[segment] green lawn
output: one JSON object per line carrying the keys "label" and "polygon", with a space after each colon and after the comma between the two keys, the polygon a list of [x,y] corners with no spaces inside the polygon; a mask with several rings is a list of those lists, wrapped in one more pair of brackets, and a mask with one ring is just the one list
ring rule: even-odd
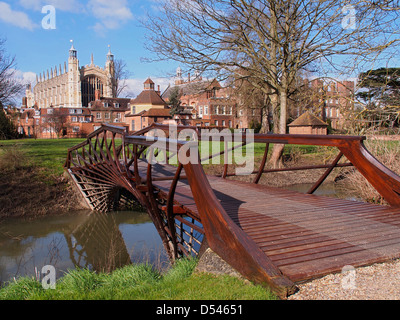
{"label": "green lawn", "polygon": [[63,172],[63,168],[67,155],[67,150],[72,147],[85,140],[86,139],[21,139],[19,140],[0,140],[0,152],[5,151],[10,148],[15,147],[25,154],[25,155],[35,166],[46,168],[47,173],[61,175]]}
{"label": "green lawn", "polygon": [[[45,168],[47,172],[58,175],[63,174],[63,168],[67,155],[67,150],[85,140],[86,139],[21,139],[19,140],[0,140],[0,152],[4,152],[8,149],[15,147],[22,151],[31,162],[32,163],[39,167]],[[290,154],[294,152],[300,153],[302,154],[323,152],[321,147],[309,146],[297,146],[287,145],[285,148],[285,154]],[[265,144],[256,143],[251,145],[249,151],[254,152],[255,160],[262,158],[264,152]],[[201,154],[202,157],[213,154],[213,148],[220,143],[220,150],[223,150],[224,143],[214,142],[209,144],[209,151],[205,154]],[[223,163],[223,155],[212,159],[209,163]],[[243,156],[245,153],[247,147],[243,147]],[[231,142],[228,147],[229,148],[233,147]],[[198,150],[202,150],[200,145]],[[272,151],[272,145],[269,150]],[[235,151],[231,151],[232,155]]]}
{"label": "green lawn", "polygon": [[142,264],[130,265],[116,270],[110,274],[96,273],[87,269],[73,270],[68,272],[56,282],[55,289],[44,289],[41,282],[31,277],[24,277],[11,282],[0,290],[0,300],[7,300],[120,300],[277,300],[276,296],[268,290],[261,286],[252,284],[231,276],[219,276],[203,273],[194,272],[197,261],[193,259],[183,259],[176,262],[174,267],[164,274],[154,270],[150,265]]}

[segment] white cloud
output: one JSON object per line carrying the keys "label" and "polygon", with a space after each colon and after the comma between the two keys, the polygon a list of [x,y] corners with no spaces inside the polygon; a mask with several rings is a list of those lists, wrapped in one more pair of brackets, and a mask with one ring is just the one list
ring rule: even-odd
{"label": "white cloud", "polygon": [[108,29],[118,29],[120,26],[128,21],[133,19],[133,15],[130,9],[126,0],[116,0],[112,1],[108,0],[90,0],[88,4],[88,8],[94,17],[100,21],[92,28],[98,31],[103,31],[103,28]]}
{"label": "white cloud", "polygon": [[35,85],[36,81],[36,73],[29,71],[25,72],[20,70],[14,69],[10,70],[13,72],[14,72],[14,77],[19,80],[22,84],[32,84],[32,86]]}
{"label": "white cloud", "polygon": [[34,29],[39,26],[37,24],[33,23],[26,13],[19,11],[14,11],[10,6],[10,5],[4,2],[0,1],[0,21],[16,26],[20,28],[27,29],[32,31]]}
{"label": "white cloud", "polygon": [[37,74],[29,71],[30,72],[23,72],[22,74],[22,78],[24,82],[24,83],[28,83],[34,85],[36,82],[36,78]]}
{"label": "white cloud", "polygon": [[19,0],[20,5],[27,9],[31,9],[33,10],[40,11],[44,5],[52,5],[57,9],[62,11],[73,12],[79,12],[84,11],[84,7],[79,1],[79,0],[46,0]]}

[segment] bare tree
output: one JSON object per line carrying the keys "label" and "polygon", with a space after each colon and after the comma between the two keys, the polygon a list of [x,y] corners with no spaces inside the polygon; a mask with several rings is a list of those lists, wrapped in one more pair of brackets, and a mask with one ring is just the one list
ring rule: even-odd
{"label": "bare tree", "polygon": [[[159,16],[152,15],[143,23],[151,32],[147,33],[148,49],[156,53],[158,59],[173,59],[194,69],[216,73],[221,77],[233,73],[236,78],[245,77],[248,82],[268,95],[274,112],[274,133],[286,133],[288,97],[291,92],[292,84],[299,70],[320,70],[322,65],[336,72],[340,66],[346,66],[347,71],[351,71],[359,64],[374,60],[386,49],[398,41],[397,34],[399,29],[396,21],[399,5],[396,1],[359,1],[351,6],[340,0],[319,1],[289,0],[165,0]],[[272,160],[276,165],[281,156],[283,147],[275,145]]]}
{"label": "bare tree", "polygon": [[51,113],[46,115],[46,124],[45,124],[48,129],[50,129],[51,135],[55,133],[58,139],[64,130],[66,131],[69,125],[69,117],[68,110],[61,108],[53,108],[49,110],[53,110]]}
{"label": "bare tree", "polygon": [[120,59],[116,59],[114,63],[115,77],[115,83],[114,81],[116,97],[120,97],[123,93],[125,97],[131,95],[131,93],[125,91],[128,87],[127,81],[132,74],[127,68],[127,64],[124,60]]}
{"label": "bare tree", "polygon": [[15,103],[15,99],[23,90],[24,86],[16,77],[16,61],[15,57],[11,56],[6,53],[5,46],[6,39],[0,39],[0,105],[2,104],[3,106],[12,105]]}

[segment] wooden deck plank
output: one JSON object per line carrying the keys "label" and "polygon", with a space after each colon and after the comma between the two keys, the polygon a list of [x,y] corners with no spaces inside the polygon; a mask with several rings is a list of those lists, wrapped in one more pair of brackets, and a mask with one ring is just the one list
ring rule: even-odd
{"label": "wooden deck plank", "polygon": [[[295,191],[275,188],[215,177],[208,177],[215,194],[231,219],[244,230],[289,279],[295,282],[302,282],[334,272],[338,272],[346,265],[360,266],[385,261],[394,257],[400,257],[400,209],[341,199],[299,193]],[[180,181],[177,186],[175,200],[193,212],[198,212],[189,185],[184,181]],[[154,170],[153,177],[174,175],[176,167],[162,166],[160,170]],[[171,181],[155,181],[154,185],[161,190],[168,192]]]}

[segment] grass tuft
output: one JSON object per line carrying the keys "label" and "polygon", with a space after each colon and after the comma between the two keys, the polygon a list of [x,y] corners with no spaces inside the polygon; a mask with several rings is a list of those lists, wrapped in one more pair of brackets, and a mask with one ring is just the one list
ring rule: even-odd
{"label": "grass tuft", "polygon": [[121,300],[125,299],[132,300],[197,300],[201,299],[214,300],[234,300],[238,299],[247,300],[253,300],[257,299],[268,300],[277,299],[272,293],[263,287],[251,284],[241,279],[225,275],[221,276],[194,272],[197,263],[197,259],[179,259],[174,266],[164,274],[161,274],[148,264],[139,264],[129,265],[109,273],[97,273],[88,269],[81,269],[71,270],[56,282],[56,289],[43,289],[40,282],[31,277],[23,277],[10,283],[0,290],[0,299],[5,300],[55,300],[59,299],[66,300]]}

